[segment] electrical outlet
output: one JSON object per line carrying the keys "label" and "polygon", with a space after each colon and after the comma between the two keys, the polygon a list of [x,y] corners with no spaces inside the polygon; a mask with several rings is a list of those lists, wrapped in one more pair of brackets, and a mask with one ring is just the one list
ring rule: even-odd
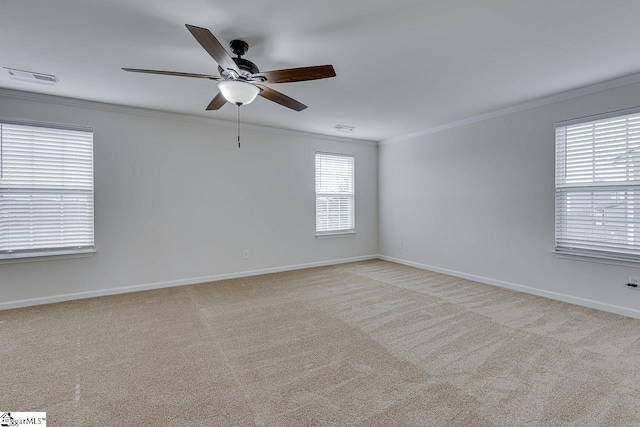
{"label": "electrical outlet", "polygon": [[627,286],[632,289],[640,290],[640,278],[638,277],[629,277],[629,282],[628,280]]}
{"label": "electrical outlet", "polygon": [[243,249],[243,253],[242,255],[243,259],[249,259],[249,252],[246,248],[244,251]]}
{"label": "electrical outlet", "polygon": [[403,247],[403,243],[404,242],[400,241],[398,243],[398,249],[402,249]]}

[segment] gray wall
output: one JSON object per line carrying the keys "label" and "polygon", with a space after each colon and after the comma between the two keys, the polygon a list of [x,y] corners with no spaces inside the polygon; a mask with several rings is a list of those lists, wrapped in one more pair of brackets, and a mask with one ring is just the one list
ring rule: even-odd
{"label": "gray wall", "polygon": [[[88,126],[94,127],[95,199],[95,226],[97,253],[89,258],[70,259],[0,265],[0,287],[3,303],[20,300],[203,277],[377,254],[377,146],[347,143],[322,137],[244,130],[242,149],[237,148],[235,129],[177,120],[168,120],[121,113],[0,97],[0,117]],[[316,240],[315,235],[314,150],[354,154],[356,158],[356,236]],[[244,248],[251,252],[248,260],[241,259]]]}
{"label": "gray wall", "polygon": [[[95,128],[96,242],[98,251],[93,257],[14,264],[0,264],[1,303],[81,292],[98,292],[113,288],[175,281],[379,254],[490,282],[525,286],[536,292],[609,309],[623,308],[640,314],[640,293],[623,286],[629,276],[640,276],[640,268],[557,258],[553,253],[554,223],[554,121],[640,106],[640,83],[580,97],[378,147],[299,134],[243,130],[243,149],[237,150],[234,128],[0,97],[0,117],[91,126]],[[320,240],[314,238],[314,150],[356,154],[357,236]],[[250,259],[242,260],[242,249],[250,250]]]}
{"label": "gray wall", "polygon": [[557,258],[554,253],[554,122],[589,115],[633,107],[640,105],[640,83],[580,97],[447,130],[379,147],[379,179],[380,253],[386,256],[453,271],[458,274],[534,288],[546,295],[561,294],[636,310],[640,310],[640,292],[631,290],[624,286],[630,275],[640,275],[637,268]]}

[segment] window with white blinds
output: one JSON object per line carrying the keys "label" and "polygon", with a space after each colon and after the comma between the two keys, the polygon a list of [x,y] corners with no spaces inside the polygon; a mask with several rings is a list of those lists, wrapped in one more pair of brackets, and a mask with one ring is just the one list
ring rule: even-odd
{"label": "window with white blinds", "polygon": [[315,158],[316,182],[316,235],[355,233],[355,158],[351,155],[324,153],[317,152]]}
{"label": "window with white blinds", "polygon": [[90,129],[0,121],[0,259],[5,259],[94,252],[93,155],[93,133]]}
{"label": "window with white blinds", "polygon": [[556,251],[566,253],[618,259],[640,260],[640,108],[575,121],[556,124]]}

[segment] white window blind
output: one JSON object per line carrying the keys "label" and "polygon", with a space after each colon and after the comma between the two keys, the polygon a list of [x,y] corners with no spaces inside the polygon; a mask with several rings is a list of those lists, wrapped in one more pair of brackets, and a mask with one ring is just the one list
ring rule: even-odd
{"label": "white window blind", "polygon": [[7,122],[0,121],[0,259],[92,252],[94,247],[93,164],[93,134],[91,129],[72,128]]}
{"label": "white window blind", "polygon": [[627,112],[614,115],[610,114],[582,122],[556,125],[556,251],[560,252],[609,258],[640,260],[640,111]]}
{"label": "white window blind", "polygon": [[315,159],[316,177],[316,231],[317,235],[355,232],[355,157],[350,155],[323,153],[316,153]]}

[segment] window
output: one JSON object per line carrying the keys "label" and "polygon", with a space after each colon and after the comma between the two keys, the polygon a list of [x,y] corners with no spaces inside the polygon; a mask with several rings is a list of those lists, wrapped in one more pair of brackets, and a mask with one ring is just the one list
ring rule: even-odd
{"label": "window", "polygon": [[6,259],[94,252],[93,160],[93,134],[91,129],[14,122],[0,121],[0,259]]}
{"label": "window", "polygon": [[564,253],[640,261],[640,108],[556,124],[556,251]]}
{"label": "window", "polygon": [[321,153],[317,152],[315,157],[316,177],[316,235],[346,234],[355,232],[355,181],[354,176],[355,158],[351,155]]}

